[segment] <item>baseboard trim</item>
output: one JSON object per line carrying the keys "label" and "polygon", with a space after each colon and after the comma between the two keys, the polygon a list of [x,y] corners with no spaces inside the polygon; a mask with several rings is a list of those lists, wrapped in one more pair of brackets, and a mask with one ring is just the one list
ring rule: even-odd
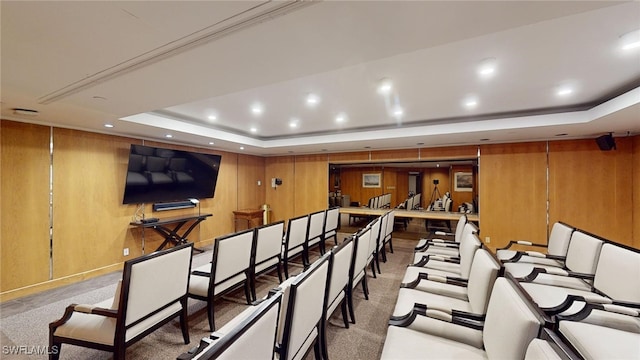
{"label": "baseboard trim", "polygon": [[6,291],[0,293],[0,302],[7,301],[48,290],[75,283],[102,275],[117,271],[121,271],[123,267],[123,262],[122,262],[84,272],[63,277],[23,287]]}

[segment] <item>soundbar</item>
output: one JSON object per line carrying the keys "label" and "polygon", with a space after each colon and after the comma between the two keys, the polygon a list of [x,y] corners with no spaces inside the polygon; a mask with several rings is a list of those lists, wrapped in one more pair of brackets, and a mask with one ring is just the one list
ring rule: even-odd
{"label": "soundbar", "polygon": [[156,211],[162,211],[180,209],[187,208],[191,208],[197,206],[195,205],[197,204],[190,200],[186,200],[188,201],[171,202],[165,203],[157,203],[153,204],[153,210]]}

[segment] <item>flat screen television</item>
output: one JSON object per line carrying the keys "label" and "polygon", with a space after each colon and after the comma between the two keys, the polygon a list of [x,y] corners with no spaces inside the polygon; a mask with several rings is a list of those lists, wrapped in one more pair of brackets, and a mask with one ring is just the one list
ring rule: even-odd
{"label": "flat screen television", "polygon": [[124,193],[123,204],[155,203],[196,199],[210,198],[214,197],[221,159],[220,155],[207,154],[137,145],[133,144],[130,149]]}

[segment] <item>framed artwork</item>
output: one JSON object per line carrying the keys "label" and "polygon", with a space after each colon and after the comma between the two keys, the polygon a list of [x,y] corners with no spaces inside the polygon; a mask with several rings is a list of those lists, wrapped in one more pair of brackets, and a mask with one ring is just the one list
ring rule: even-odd
{"label": "framed artwork", "polygon": [[362,187],[365,188],[380,188],[381,186],[381,174],[379,173],[366,173],[362,175]]}
{"label": "framed artwork", "polygon": [[454,191],[461,192],[471,192],[473,189],[473,177],[471,172],[456,172],[454,178]]}

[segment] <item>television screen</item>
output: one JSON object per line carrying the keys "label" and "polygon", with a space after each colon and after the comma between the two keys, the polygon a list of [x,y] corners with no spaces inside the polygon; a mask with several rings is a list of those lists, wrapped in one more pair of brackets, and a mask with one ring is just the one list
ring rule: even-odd
{"label": "television screen", "polygon": [[221,159],[220,155],[207,154],[137,145],[131,145],[124,193],[123,204],[131,204],[179,201],[193,198],[197,199],[210,198],[214,196]]}

